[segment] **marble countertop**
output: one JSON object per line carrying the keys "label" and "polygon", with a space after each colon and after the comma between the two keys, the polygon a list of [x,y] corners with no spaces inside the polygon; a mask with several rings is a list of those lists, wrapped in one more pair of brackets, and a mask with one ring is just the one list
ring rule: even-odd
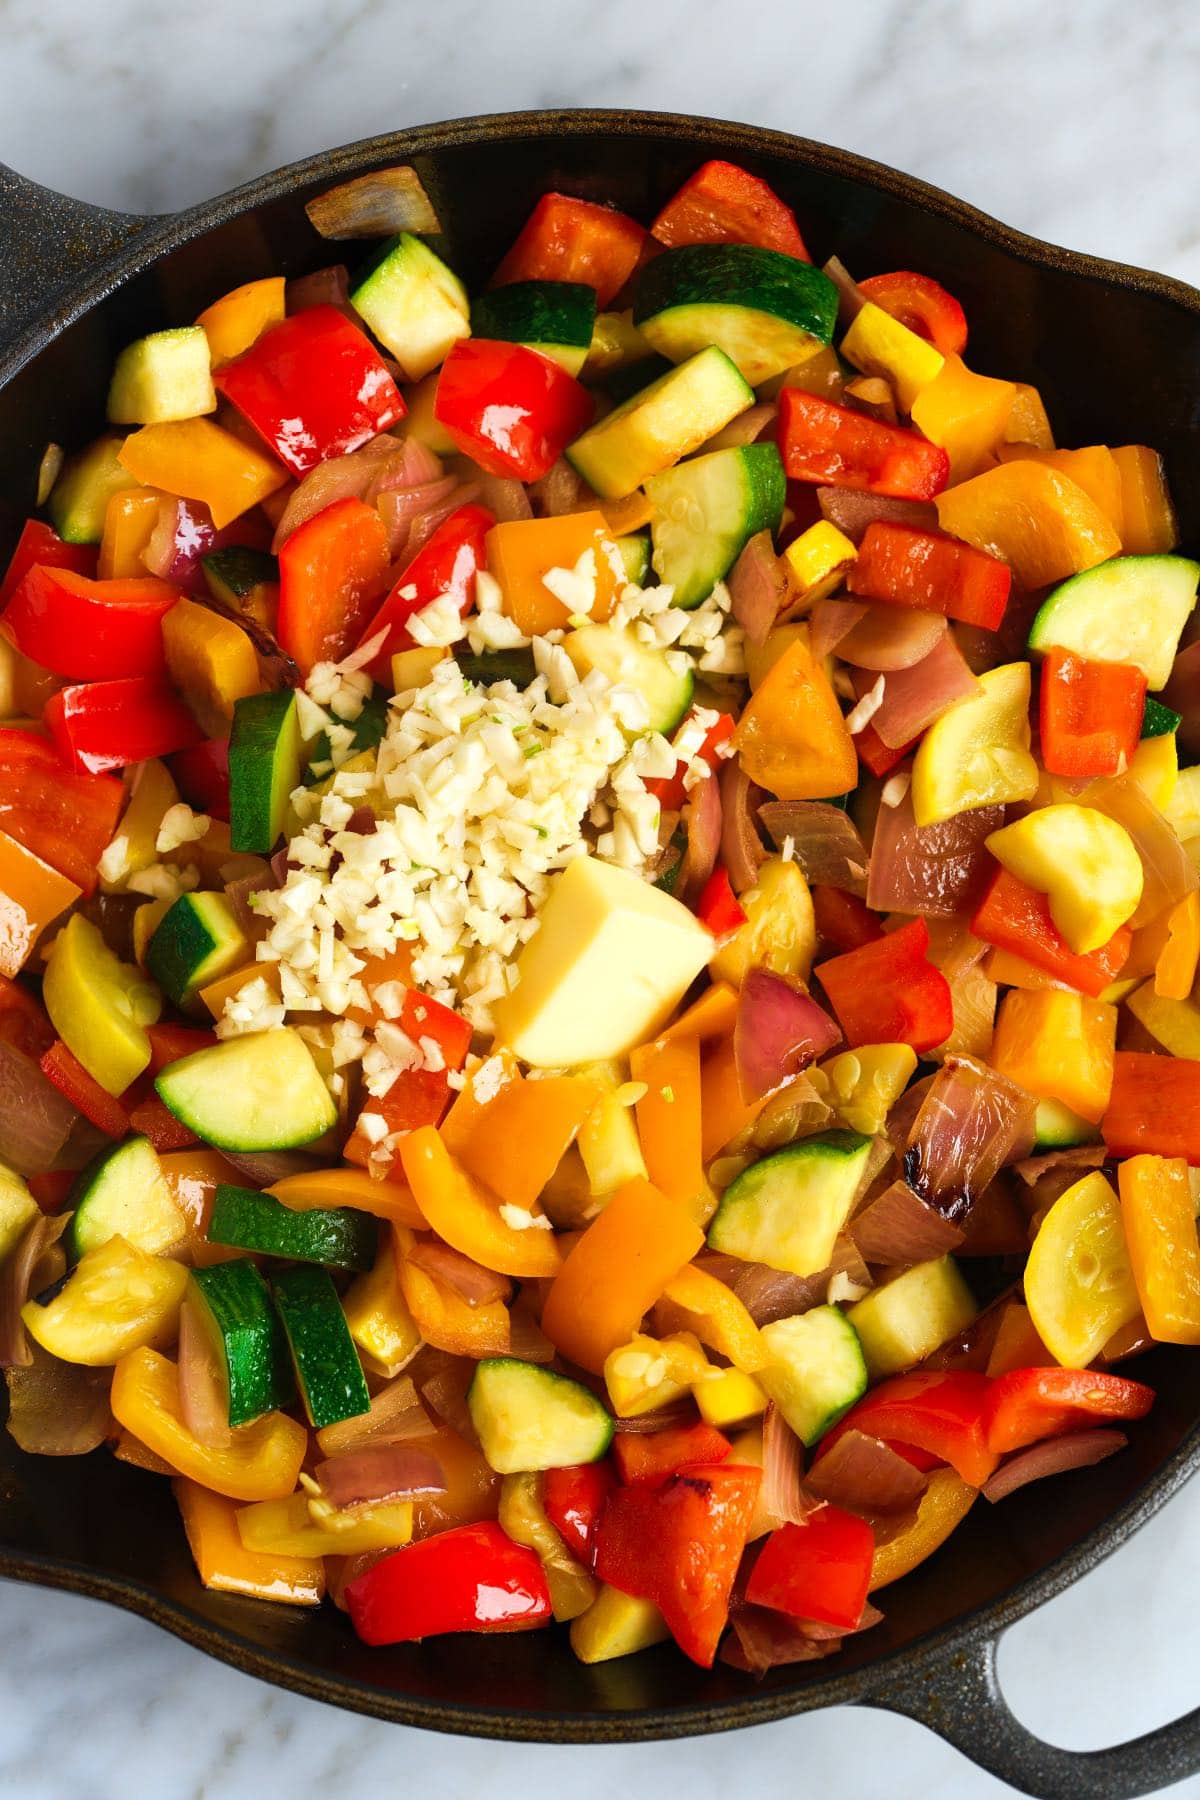
{"label": "marble countertop", "polygon": [[[1200,212],[1195,204],[1197,10],[1180,0],[1146,0],[1134,10],[1116,0],[862,0],[833,12],[808,0],[767,0],[735,21],[712,0],[557,0],[552,10],[520,0],[443,0],[428,12],[408,0],[215,0],[202,8],[149,10],[138,0],[0,0],[0,158],[32,177],[90,200],[132,210],[167,211],[320,148],[423,120],[547,105],[587,104],[709,113],[771,125],[849,147],[921,175],[1040,237],[1200,281]],[[75,1597],[0,1587],[0,1791],[22,1800],[100,1800],[152,1792],[166,1800],[381,1791],[404,1787],[450,1800],[476,1796],[601,1800],[615,1789],[636,1800],[683,1787],[697,1800],[805,1786],[863,1800],[982,1800],[1008,1792],[910,1723],[863,1710],[791,1721],[722,1739],[598,1749],[544,1749],[457,1742],[358,1719],[272,1689],[205,1659],[144,1623]],[[1200,1557],[1194,1489],[1178,1498],[1122,1553],[1007,1636],[1000,1658],[1005,1689],[1023,1722],[1059,1744],[1088,1749],[1151,1729],[1194,1704]],[[1200,1796],[1200,1778],[1171,1791]]]}

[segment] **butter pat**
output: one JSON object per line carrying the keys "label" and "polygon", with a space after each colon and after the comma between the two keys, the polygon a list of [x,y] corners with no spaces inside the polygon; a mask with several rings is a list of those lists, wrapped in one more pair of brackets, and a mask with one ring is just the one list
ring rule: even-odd
{"label": "butter pat", "polygon": [[565,1067],[618,1056],[654,1035],[712,956],[713,937],[682,904],[630,872],[583,855],[556,876],[541,910],[539,929],[517,958],[518,986],[493,1008],[497,1037],[527,1063],[539,1067]]}

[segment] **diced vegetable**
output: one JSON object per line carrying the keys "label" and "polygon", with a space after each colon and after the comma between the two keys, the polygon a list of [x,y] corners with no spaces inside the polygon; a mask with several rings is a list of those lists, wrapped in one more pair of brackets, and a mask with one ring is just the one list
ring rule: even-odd
{"label": "diced vegetable", "polygon": [[21,1321],[35,1342],[62,1361],[93,1366],[114,1366],[131,1351],[162,1349],[175,1340],[179,1309],[187,1285],[187,1270],[177,1262],[149,1254],[115,1234],[83,1254],[64,1284],[48,1300],[32,1299],[21,1308]]}
{"label": "diced vegetable", "polygon": [[336,1123],[337,1110],[302,1038],[287,1027],[233,1038],[169,1064],[156,1079],[155,1088],[173,1114],[215,1147],[243,1151],[282,1149],[318,1139]]}
{"label": "diced vegetable", "polygon": [[284,1334],[265,1281],[253,1263],[245,1259],[235,1259],[210,1267],[191,1270],[186,1295],[206,1336],[219,1382],[224,1394],[229,1425],[236,1428],[290,1403],[295,1392]]}
{"label": "diced vegetable", "polygon": [[763,1327],[761,1335],[770,1359],[759,1372],[758,1380],[804,1445],[813,1446],[864,1395],[868,1380],[867,1365],[857,1331],[845,1313],[833,1305],[824,1305],[794,1317],[784,1318]]}
{"label": "diced vegetable", "polygon": [[574,1465],[603,1457],[613,1437],[613,1421],[599,1400],[583,1386],[555,1372],[510,1358],[482,1360],[477,1367],[467,1397],[472,1421],[489,1465],[501,1474]]}
{"label": "diced vegetable", "polygon": [[72,1262],[118,1235],[135,1248],[157,1255],[180,1245],[186,1234],[186,1221],[171,1192],[155,1149],[145,1137],[133,1136],[103,1152],[79,1174],[67,1199],[73,1214],[63,1243]]}
{"label": "diced vegetable", "polygon": [[829,1266],[835,1240],[850,1211],[868,1158],[871,1141],[854,1133],[839,1131],[809,1137],[753,1164],[726,1189],[708,1233],[711,1248],[802,1276],[814,1274]]}
{"label": "diced vegetable", "polygon": [[272,1277],[271,1292],[288,1341],[298,1388],[311,1424],[319,1429],[369,1411],[370,1393],[331,1278],[325,1269],[297,1267],[281,1270]]}

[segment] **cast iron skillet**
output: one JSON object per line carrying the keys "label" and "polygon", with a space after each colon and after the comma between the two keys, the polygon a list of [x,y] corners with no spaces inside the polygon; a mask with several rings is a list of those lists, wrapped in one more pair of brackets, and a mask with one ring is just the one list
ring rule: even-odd
{"label": "cast iron skillet", "polygon": [[[437,203],[451,260],[471,284],[486,277],[538,196],[551,187],[613,202],[645,221],[702,158],[724,155],[767,177],[795,208],[818,261],[835,250],[857,274],[909,266],[940,277],[967,307],[973,366],[1037,383],[1063,442],[1148,442],[1165,452],[1188,546],[1200,545],[1200,295],[1177,281],[1058,250],[1011,231],[925,184],[839,150],[751,127],[677,116],[594,112],[544,112],[451,122],[375,139],[297,164],[175,217],[144,219],[83,206],[0,169],[0,560],[33,502],[34,474],[47,439],[75,445],[97,429],[115,350],[146,330],[187,319],[235,283],[281,270],[294,275],[338,258],[307,226],[302,202],[349,174],[412,159]],[[980,1502],[937,1559],[885,1593],[886,1622],[831,1661],[775,1671],[759,1684],[726,1668],[703,1673],[666,1647],[590,1669],[577,1663],[556,1631],[367,1652],[332,1608],[310,1614],[201,1590],[167,1485],[100,1452],[79,1460],[26,1459],[0,1431],[0,1576],[95,1595],[147,1617],[233,1666],[327,1702],[399,1722],[463,1734],[549,1742],[623,1741],[720,1731],[845,1702],[885,1707],[925,1723],[979,1764],[1032,1796],[1118,1800],[1148,1792],[1200,1769],[1200,1710],[1134,1742],[1084,1756],[1045,1745],[1013,1718],[996,1684],[996,1646],[1002,1630],[1110,1554],[1177,1490],[1200,1460],[1200,1356],[1158,1349],[1138,1367],[1160,1398],[1125,1454],[1082,1475],[1023,1491],[995,1509]]]}

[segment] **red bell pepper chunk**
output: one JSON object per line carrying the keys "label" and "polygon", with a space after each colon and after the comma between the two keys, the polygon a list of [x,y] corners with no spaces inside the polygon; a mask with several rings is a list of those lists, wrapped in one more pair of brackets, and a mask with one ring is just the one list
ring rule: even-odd
{"label": "red bell pepper chunk", "polygon": [[1003,618],[1011,589],[1012,574],[1009,565],[950,537],[892,522],[874,521],[868,526],[845,581],[848,589],[854,594],[899,605],[915,607],[990,630],[997,630]]}
{"label": "red bell pepper chunk", "polygon": [[860,293],[908,328],[932,343],[944,356],[952,354],[962,355],[966,348],[968,333],[966,316],[959,302],[932,278],[912,271],[896,271],[868,278],[857,283]]}
{"label": "red bell pepper chunk", "polygon": [[155,1076],[171,1063],[200,1050],[212,1047],[218,1041],[213,1031],[200,1027],[178,1024],[169,1021],[155,1023],[147,1028],[151,1049],[151,1059],[147,1072],[148,1076]]}
{"label": "red bell pepper chunk", "polygon": [[26,1183],[41,1212],[46,1215],[53,1216],[62,1210],[75,1184],[78,1171],[50,1171],[25,1177]]}
{"label": "red bell pepper chunk", "polygon": [[1081,955],[1071,951],[1051,919],[1048,898],[1002,868],[993,880],[970,926],[971,933],[982,941],[1012,952],[1090,997],[1098,997],[1117,976],[1127,960],[1132,942],[1131,928],[1124,924],[1101,949]]}
{"label": "red bell pepper chunk", "polygon": [[467,1019],[449,1007],[415,989],[408,988],[397,1022],[402,1030],[416,1043],[425,1038],[432,1039],[440,1051],[447,1069],[458,1070],[462,1068],[470,1046],[472,1031]]}
{"label": "red bell pepper chunk", "polygon": [[[663,811],[676,811],[681,809],[687,798],[685,779],[689,764],[687,760],[680,759],[673,774],[667,777],[652,778],[645,783],[648,792],[658,799]],[[716,770],[721,762],[720,748],[732,737],[737,724],[731,714],[722,713],[708,730],[693,760],[704,761],[710,769]]]}
{"label": "red bell pepper chunk", "polygon": [[181,597],[180,590],[153,577],[98,581],[73,572],[39,566],[31,570],[13,596],[4,615],[4,630],[21,653],[56,674],[87,680],[119,676],[160,674],[165,667],[161,621]]}
{"label": "red bell pepper chunk", "polygon": [[214,386],[238,409],[291,472],[299,477],[330,457],[350,453],[403,419],[407,410],[394,379],[364,332],[330,304],[314,305],[269,327],[244,354],[214,372]]}
{"label": "red bell pepper chunk", "polygon": [[96,888],[98,861],[115,830],[126,793],[121,783],[111,778],[80,773],[68,765],[51,744],[33,732],[0,728],[0,828],[89,894]]}
{"label": "red bell pepper chunk", "polygon": [[861,412],[797,388],[784,388],[779,395],[779,445],[786,473],[792,479],[914,500],[931,500],[944,490],[949,478],[949,454],[914,431],[873,419]]}
{"label": "red bell pepper chunk", "polygon": [[1150,1053],[1116,1052],[1114,1077],[1107,1111],[1101,1122],[1102,1137],[1110,1154],[1119,1158],[1144,1153],[1168,1157],[1184,1157],[1192,1166],[1200,1166],[1200,1062]]}
{"label": "red bell pepper chunk", "polygon": [[953,1005],[951,989],[944,975],[928,959],[929,934],[924,921],[920,919],[818,965],[816,972],[836,1014],[849,1047],[879,1042],[904,1042],[920,1053],[943,1043],[953,1030]]}
{"label": "red bell pepper chunk", "polygon": [[229,765],[229,739],[205,739],[193,748],[176,753],[170,760],[170,771],[183,797],[197,810],[228,823],[230,817]]}
{"label": "red bell pepper chunk", "polygon": [[146,1138],[159,1154],[186,1149],[198,1144],[201,1140],[172,1114],[161,1099],[153,1093],[134,1107],[129,1115],[128,1128]]}
{"label": "red bell pepper chunk", "polygon": [[491,288],[529,280],[566,282],[594,287],[599,308],[607,307],[632,274],[642,254],[647,235],[643,227],[628,216],[604,205],[553,192],[543,195],[490,282]]}
{"label": "red bell pepper chunk", "polygon": [[651,225],[651,235],[664,245],[675,246],[708,243],[730,243],[754,245],[811,261],[794,214],[764,180],[729,162],[714,159],[702,165],[668,201]]}
{"label": "red bell pepper chunk", "polygon": [[59,752],[74,772],[96,774],[200,744],[204,736],[194,717],[165,682],[149,675],[64,687],[47,702],[43,715]]}
{"label": "red bell pepper chunk", "polygon": [[446,1530],[391,1554],[346,1585],[345,1599],[355,1631],[364,1643],[374,1646],[413,1641],[453,1632],[509,1632],[541,1626],[551,1620],[552,1610],[542,1566],[535,1552],[512,1541],[497,1523],[489,1521]]}
{"label": "red bell pepper chunk", "polygon": [[689,1426],[676,1426],[646,1434],[619,1432],[614,1440],[613,1455],[620,1481],[628,1485],[659,1485],[682,1469],[693,1466],[720,1464],[730,1453],[730,1442],[715,1427],[700,1422]]}
{"label": "red bell pepper chunk", "polygon": [[590,424],[595,406],[591,394],[554,361],[518,344],[482,339],[461,339],[453,347],[442,365],[435,397],[434,415],[461,451],[491,474],[531,482],[547,474],[566,446]]}
{"label": "red bell pepper chunk", "polygon": [[819,937],[826,943],[843,952],[853,951],[884,936],[879,919],[858,896],[836,888],[817,883],[811,890],[816,927]]}
{"label": "red bell pepper chunk", "polygon": [[969,1485],[982,1486],[997,1466],[998,1454],[988,1446],[985,1423],[992,1384],[986,1376],[970,1372],[917,1371],[886,1380],[860,1400],[822,1440],[817,1453],[818,1460],[849,1430],[856,1429],[900,1446],[909,1445],[949,1464]]}
{"label": "red bell pepper chunk", "polygon": [[69,570],[86,577],[93,577],[96,571],[97,546],[88,544],[72,544],[64,542],[48,524],[31,518],[25,524],[0,585],[0,613],[5,608],[30,571],[37,566]]}
{"label": "red bell pepper chunk", "polygon": [[859,761],[875,776],[881,778],[891,773],[915,747],[919,740],[915,739],[898,749],[885,745],[873,723],[869,721],[854,737],[854,744]]}
{"label": "red bell pepper chunk", "polygon": [[494,514],[482,506],[471,504],[461,507],[443,522],[403,569],[384,602],[361,634],[361,644],[367,644],[383,630],[388,635],[367,671],[381,683],[389,680],[391,655],[414,644],[408,628],[409,619],[443,595],[451,595],[461,615],[466,616],[475,602],[475,575],[486,566],[486,536],[496,522]]}
{"label": "red bell pepper chunk", "polygon": [[318,661],[339,661],[356,645],[387,584],[390,562],[387,531],[377,510],[356,497],[346,497],[323,509],[297,528],[284,543],[279,554],[280,592],[277,631],[279,643],[307,676]]}
{"label": "red bell pepper chunk", "polygon": [[802,1619],[817,1621],[852,1632],[858,1627],[869,1591],[875,1547],[873,1531],[865,1519],[831,1504],[814,1511],[803,1524],[788,1523],[770,1533],[758,1556],[746,1586],[746,1601]]}
{"label": "red bell pepper chunk", "polygon": [[56,1040],[56,1034],[44,1010],[35,997],[19,981],[0,975],[0,1041],[8,1044],[32,1060],[38,1060]]}
{"label": "red bell pepper chunk", "polygon": [[1116,776],[1127,769],[1138,747],[1147,690],[1146,675],[1134,665],[1091,661],[1062,649],[1051,649],[1041,667],[1039,698],[1039,730],[1042,761],[1048,773],[1066,777]]}
{"label": "red bell pepper chunk", "polygon": [[1098,1420],[1130,1420],[1144,1417],[1154,1404],[1154,1390],[1138,1382],[1096,1371],[1051,1367],[1014,1369],[994,1381],[983,1420],[989,1448],[1002,1455],[1043,1439],[1083,1428]]}
{"label": "red bell pepper chunk", "polygon": [[595,1572],[598,1578],[626,1593],[650,1599],[658,1607],[682,1651],[701,1667],[711,1667],[719,1640],[727,1622],[730,1596],[744,1548],[761,1479],[761,1470],[736,1464],[711,1467],[692,1467],[671,1476],[661,1487],[619,1487],[609,1498],[597,1530]]}
{"label": "red bell pepper chunk", "polygon": [[720,864],[712,873],[701,892],[697,905],[697,918],[717,938],[724,938],[745,923],[747,915],[733,891],[728,871]]}
{"label": "red bell pepper chunk", "polygon": [[543,1506],[548,1518],[572,1553],[589,1569],[594,1563],[596,1529],[605,1504],[614,1484],[614,1477],[607,1461],[546,1470],[543,1479]]}
{"label": "red bell pepper chunk", "polygon": [[129,1114],[120,1100],[110,1095],[100,1086],[61,1040],[57,1040],[40,1058],[41,1070],[51,1082],[91,1123],[108,1136],[115,1139],[123,1138],[130,1129]]}
{"label": "red bell pepper chunk", "polygon": [[[403,1070],[383,1095],[371,1098],[364,1109],[385,1118],[389,1136],[440,1124],[453,1095],[448,1071],[462,1069],[471,1040],[471,1028],[466,1018],[421,992],[408,989],[396,1024],[416,1044],[424,1038],[432,1039],[440,1052],[445,1067],[436,1070],[425,1067]],[[357,1128],[344,1149],[346,1160],[368,1168],[372,1144]]]}

